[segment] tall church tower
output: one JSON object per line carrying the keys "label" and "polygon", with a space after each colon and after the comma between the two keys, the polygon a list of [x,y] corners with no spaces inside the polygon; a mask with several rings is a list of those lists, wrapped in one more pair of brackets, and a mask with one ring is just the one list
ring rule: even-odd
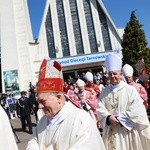
{"label": "tall church tower", "polygon": [[1,65],[2,87],[2,92],[13,93],[20,92],[18,91],[24,90],[28,90],[29,84],[33,80],[34,76],[34,72],[32,64],[32,58],[31,53],[32,49],[30,49],[30,47],[29,42],[33,41],[32,33],[31,28],[28,9],[27,4],[27,0],[0,0],[0,35],[1,57]]}

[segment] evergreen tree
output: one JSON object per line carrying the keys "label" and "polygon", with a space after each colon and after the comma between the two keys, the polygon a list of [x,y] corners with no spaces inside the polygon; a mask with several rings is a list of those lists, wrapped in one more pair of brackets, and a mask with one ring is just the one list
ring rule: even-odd
{"label": "evergreen tree", "polygon": [[134,67],[138,60],[142,58],[144,59],[146,67],[146,69],[150,71],[149,64],[146,63],[150,63],[150,49],[146,47],[147,45],[147,39],[146,41],[144,30],[143,31],[142,26],[137,19],[135,15],[135,11],[132,11],[131,14],[130,19],[126,26],[124,31],[122,43],[123,63],[125,64],[127,63]]}
{"label": "evergreen tree", "polygon": [[146,48],[146,50],[145,52],[144,50],[145,54],[143,52],[144,58],[143,56],[145,64],[145,65],[148,72],[150,73],[150,48]]}

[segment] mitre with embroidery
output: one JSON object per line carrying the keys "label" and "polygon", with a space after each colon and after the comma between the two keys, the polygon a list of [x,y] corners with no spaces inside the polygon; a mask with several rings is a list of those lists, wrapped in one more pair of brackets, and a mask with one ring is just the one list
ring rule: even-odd
{"label": "mitre with embroidery", "polygon": [[39,76],[37,87],[37,91],[38,93],[47,92],[62,92],[63,94],[63,85],[62,70],[61,65],[56,61],[54,61],[50,59],[44,59],[40,67]]}

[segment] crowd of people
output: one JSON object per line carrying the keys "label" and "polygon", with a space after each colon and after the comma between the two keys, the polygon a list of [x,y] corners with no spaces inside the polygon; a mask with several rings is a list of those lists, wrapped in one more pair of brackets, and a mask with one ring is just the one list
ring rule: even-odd
{"label": "crowd of people", "polygon": [[[122,60],[115,54],[109,54],[107,57],[105,62],[107,73],[98,72],[96,74],[89,71],[83,74],[76,79],[73,79],[70,75],[67,81],[63,80],[61,65],[57,61],[53,61],[48,59],[44,59],[40,67],[38,83],[36,87],[34,87],[30,84],[29,94],[25,91],[20,92],[21,96],[16,100],[13,95],[9,95],[1,104],[11,120],[16,117],[19,117],[21,122],[22,130],[26,132],[26,126],[28,126],[28,131],[32,136],[27,145],[27,150],[59,150],[84,149],[89,150],[93,149],[98,150],[148,150],[150,143],[150,124],[148,118],[150,95],[150,86],[146,88],[134,80],[134,69],[128,63],[122,67]],[[31,112],[34,113],[37,123],[35,130],[32,130],[31,116]],[[102,129],[103,132],[102,137],[98,129]],[[38,115],[40,110],[42,110],[41,115]]]}

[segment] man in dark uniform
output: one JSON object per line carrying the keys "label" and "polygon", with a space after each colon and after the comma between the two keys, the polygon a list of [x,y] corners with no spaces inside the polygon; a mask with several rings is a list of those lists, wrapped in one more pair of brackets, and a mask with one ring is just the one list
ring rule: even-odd
{"label": "man in dark uniform", "polygon": [[22,91],[21,93],[21,97],[22,98],[18,99],[17,106],[17,114],[21,121],[23,131],[25,132],[26,130],[26,122],[27,124],[27,125],[29,129],[29,133],[32,134],[32,127],[31,118],[30,113],[31,115],[31,103],[29,98],[27,97],[26,96],[26,91]]}
{"label": "man in dark uniform", "polygon": [[36,122],[38,122],[38,118],[37,114],[38,108],[38,102],[36,100],[36,89],[37,88],[33,87],[29,90],[30,95],[29,93],[29,98],[32,105],[32,111],[34,112],[35,116]]}

